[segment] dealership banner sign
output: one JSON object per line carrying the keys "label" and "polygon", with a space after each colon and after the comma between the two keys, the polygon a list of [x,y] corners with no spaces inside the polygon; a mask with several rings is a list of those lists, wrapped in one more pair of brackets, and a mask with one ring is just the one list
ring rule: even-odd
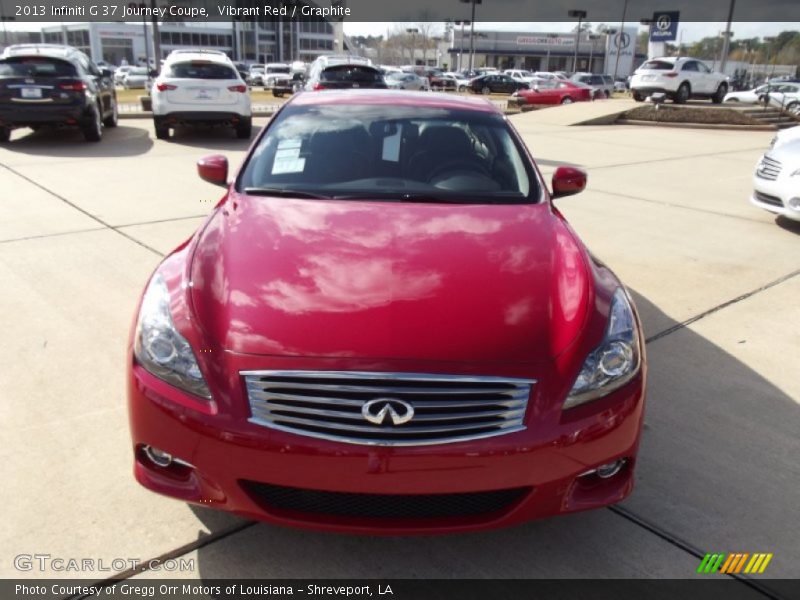
{"label": "dealership banner sign", "polygon": [[677,38],[677,32],[679,21],[679,11],[670,11],[666,12],[658,12],[654,13],[651,25],[649,38],[651,42],[658,42],[675,41]]}

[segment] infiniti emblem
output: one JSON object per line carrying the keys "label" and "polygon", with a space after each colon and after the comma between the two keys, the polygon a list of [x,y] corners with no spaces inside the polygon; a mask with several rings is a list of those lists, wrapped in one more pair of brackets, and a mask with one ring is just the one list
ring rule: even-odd
{"label": "infiniti emblem", "polygon": [[391,398],[377,398],[364,403],[361,410],[362,415],[368,422],[378,425],[382,425],[386,420],[388,414],[393,425],[400,425],[408,422],[414,417],[414,409],[412,405],[402,400]]}

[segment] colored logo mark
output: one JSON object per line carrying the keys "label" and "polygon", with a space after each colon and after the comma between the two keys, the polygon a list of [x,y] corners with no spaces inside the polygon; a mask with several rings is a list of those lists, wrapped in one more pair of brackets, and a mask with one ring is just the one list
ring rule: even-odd
{"label": "colored logo mark", "polygon": [[727,574],[750,573],[750,574],[763,573],[774,555],[771,553],[732,553],[728,554],[722,553],[708,553],[702,560],[697,570],[697,573],[706,574],[716,573]]}

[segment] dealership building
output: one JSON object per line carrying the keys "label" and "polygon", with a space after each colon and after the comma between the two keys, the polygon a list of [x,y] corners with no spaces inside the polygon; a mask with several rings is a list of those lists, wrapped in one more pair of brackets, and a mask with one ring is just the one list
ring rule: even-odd
{"label": "dealership building", "polygon": [[[251,62],[268,62],[313,61],[318,55],[329,54],[342,48],[342,22],[276,20],[221,23],[201,26],[178,22],[164,22],[158,26],[161,59],[174,49],[192,47],[222,50],[235,60]],[[4,41],[8,43],[34,43],[39,42],[70,45],[83,51],[95,61],[104,61],[111,64],[141,64],[155,56],[152,31],[152,22],[138,24],[94,22],[74,23],[44,27],[36,30],[7,32]]]}
{"label": "dealership building", "polygon": [[[493,67],[500,69],[524,69],[534,71],[575,71],[612,74],[627,76],[646,58],[647,47],[635,49],[638,31],[636,27],[626,27],[621,33],[605,34],[582,33],[580,37],[575,33],[486,31],[475,31],[472,37],[474,48],[474,68]],[[470,57],[470,32],[467,28],[453,28],[449,50],[450,62],[456,70],[468,68]],[[577,45],[577,66],[573,67]]]}

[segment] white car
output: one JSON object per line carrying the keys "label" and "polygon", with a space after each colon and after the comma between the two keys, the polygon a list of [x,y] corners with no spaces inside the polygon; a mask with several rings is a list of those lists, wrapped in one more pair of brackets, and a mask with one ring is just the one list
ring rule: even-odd
{"label": "white car", "polygon": [[765,97],[765,102],[770,106],[779,108],[785,110],[796,117],[800,117],[800,92],[795,91],[785,92],[778,92],[770,91]]}
{"label": "white car", "polygon": [[776,149],[784,144],[798,140],[800,140],[800,126],[797,126],[785,129],[778,131],[771,141],[771,148]]}
{"label": "white car", "polygon": [[277,85],[282,86],[290,85],[292,78],[292,70],[291,65],[279,63],[270,63],[265,66],[263,77],[263,84],[265,88],[271,88]]}
{"label": "white car", "polygon": [[240,139],[249,139],[252,131],[251,99],[248,86],[241,78],[232,61],[222,52],[206,50],[175,50],[169,54],[158,77],[153,84],[151,92],[155,130],[157,139],[168,139],[171,127],[201,124],[232,126]]}
{"label": "white car", "polygon": [[536,78],[532,72],[527,70],[509,69],[503,71],[503,74],[507,75],[518,81],[525,83],[530,85]]}
{"label": "white car", "polygon": [[763,96],[768,93],[771,95],[778,93],[796,93],[800,92],[800,83],[774,83],[770,84],[764,84],[751,90],[735,92],[731,92],[726,95],[724,99],[725,102],[735,102],[756,103],[760,102]]}
{"label": "white car", "polygon": [[653,93],[664,93],[677,104],[682,104],[691,98],[709,98],[715,103],[721,103],[728,92],[729,86],[726,75],[710,69],[702,62],[693,58],[681,57],[663,57],[646,61],[635,72],[631,79],[630,87],[634,100],[641,101]]}
{"label": "white car", "polygon": [[456,80],[457,91],[462,92],[466,91],[468,89],[471,79],[463,76],[461,73],[453,72],[445,72],[444,75],[452,77]]}
{"label": "white car", "polygon": [[754,191],[751,197],[751,202],[758,207],[796,221],[800,221],[800,133],[796,132],[783,141],[773,143],[773,147],[764,154],[756,166],[753,182]]}

